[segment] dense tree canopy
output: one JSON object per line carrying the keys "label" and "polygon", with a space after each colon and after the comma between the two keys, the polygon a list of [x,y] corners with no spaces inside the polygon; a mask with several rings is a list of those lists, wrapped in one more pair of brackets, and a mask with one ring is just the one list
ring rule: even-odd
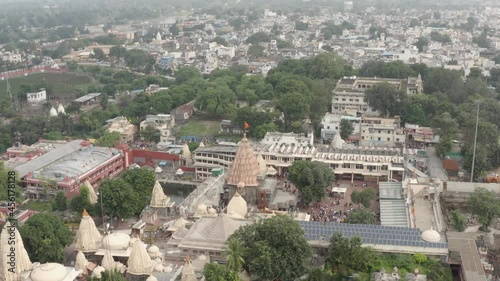
{"label": "dense tree canopy", "polygon": [[64,259],[64,248],[72,243],[73,238],[70,229],[66,226],[60,218],[50,213],[38,213],[29,218],[20,229],[20,233],[23,238],[24,245],[29,255],[31,260],[43,263],[52,262],[63,263]]}
{"label": "dense tree canopy", "polygon": [[120,178],[112,180],[103,180],[100,186],[100,193],[96,207],[99,209],[102,203],[103,213],[106,215],[120,219],[127,219],[132,217],[136,213],[139,204],[144,205],[144,203],[134,191],[129,183]]}
{"label": "dense tree canopy", "polygon": [[131,169],[126,171],[122,174],[120,178],[124,180],[132,189],[137,199],[137,203],[135,203],[135,214],[139,214],[149,204],[151,197],[152,191],[156,180],[156,176],[154,170],[146,167],[141,168]]}
{"label": "dense tree canopy", "polygon": [[206,279],[206,281],[239,281],[240,279],[238,273],[230,270],[226,267],[222,265],[215,263],[209,263],[205,264],[203,273]]}
{"label": "dense tree canopy", "polygon": [[346,277],[352,273],[361,272],[366,272],[371,270],[376,258],[374,250],[368,247],[362,247],[362,241],[360,237],[355,236],[351,238],[345,237],[340,233],[338,232],[331,237],[326,264],[338,275]]}
{"label": "dense tree canopy", "polygon": [[335,178],[333,171],[328,164],[317,162],[305,161],[294,161],[289,168],[289,179],[299,190],[301,194],[301,198],[307,205],[308,203],[320,200],[325,194],[325,189],[331,185]]}
{"label": "dense tree canopy", "polygon": [[389,83],[383,83],[367,90],[366,93],[365,98],[368,104],[374,109],[378,111],[383,115],[388,116],[394,116],[398,115],[401,116],[405,107],[407,103],[407,93],[397,89]]}
{"label": "dense tree canopy", "polygon": [[468,201],[469,209],[472,214],[477,218],[479,222],[482,226],[483,230],[487,230],[490,225],[494,219],[500,216],[500,201],[495,192],[487,190],[483,188],[476,188],[476,190],[469,196]]}
{"label": "dense tree canopy", "polygon": [[368,209],[355,209],[351,211],[346,219],[345,223],[356,224],[375,224],[375,218],[373,213]]}
{"label": "dense tree canopy", "polygon": [[260,220],[256,223],[244,226],[238,229],[230,238],[239,239],[247,250],[243,257],[245,261],[245,269],[258,280],[266,281],[279,280],[294,280],[304,274],[307,270],[310,260],[312,256],[312,252],[304,236],[304,233],[300,225],[288,216],[278,216],[268,219]]}

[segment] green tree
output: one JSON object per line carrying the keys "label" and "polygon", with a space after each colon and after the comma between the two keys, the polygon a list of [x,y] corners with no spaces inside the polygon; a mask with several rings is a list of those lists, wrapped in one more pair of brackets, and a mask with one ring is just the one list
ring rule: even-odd
{"label": "green tree", "polygon": [[269,219],[261,220],[255,223],[241,227],[230,237],[241,241],[243,245],[247,250],[243,257],[245,263],[245,267],[252,276],[258,280],[268,281],[273,280],[294,280],[307,272],[312,254],[311,248],[304,237],[304,232],[298,223],[288,216],[277,216]]}
{"label": "green tree", "polygon": [[118,45],[110,48],[109,54],[110,58],[112,58],[118,60],[124,58],[127,52],[126,48]]}
{"label": "green tree", "polygon": [[111,147],[116,147],[120,142],[120,134],[117,132],[112,132],[106,131],[100,139],[99,137],[98,143],[100,146]]}
{"label": "green tree", "polygon": [[430,42],[427,38],[423,37],[419,37],[416,43],[415,42],[415,46],[417,46],[419,52],[423,52],[424,48],[428,46]]}
{"label": "green tree", "polygon": [[257,58],[264,57],[265,53],[264,52],[265,48],[262,46],[258,44],[255,44],[250,46],[247,52],[247,55],[252,58]]}
{"label": "green tree", "polygon": [[73,239],[70,229],[66,226],[60,218],[53,214],[49,213],[38,213],[29,218],[20,229],[20,233],[23,238],[24,245],[31,259],[43,263],[52,262],[63,263],[64,259],[64,248],[70,245]]}
{"label": "green tree", "polygon": [[209,263],[205,264],[203,273],[206,279],[206,281],[240,281],[240,279],[238,273],[230,270],[226,267],[222,265],[215,263]]}
{"label": "green tree", "polygon": [[215,42],[220,45],[227,46],[228,46],[228,45],[227,41],[223,38],[219,36],[217,36],[211,41],[214,42]]}
{"label": "green tree", "polygon": [[403,115],[403,119],[405,123],[418,124],[416,125],[425,126],[427,123],[427,117],[425,112],[420,104],[410,103],[408,103]]}
{"label": "green tree", "polygon": [[357,204],[361,204],[366,208],[370,208],[371,204],[371,201],[376,198],[375,192],[370,188],[366,188],[362,191],[358,191],[354,190],[351,195],[351,199],[353,203]]}
{"label": "green tree", "polygon": [[123,173],[121,177],[131,188],[135,194],[138,200],[135,206],[135,214],[139,214],[149,204],[153,188],[156,181],[156,176],[154,170],[146,168],[141,168],[139,169],[134,169],[128,170]]}
{"label": "green tree", "polygon": [[339,128],[341,138],[344,140],[347,140],[354,130],[354,128],[352,124],[349,120],[345,119],[342,119],[340,123],[340,130]]}
{"label": "green tree", "polygon": [[427,263],[427,256],[423,254],[419,253],[415,253],[413,256],[414,259],[416,263],[420,265],[425,263],[426,261]]}
{"label": "green tree", "polygon": [[454,139],[456,138],[459,130],[459,126],[457,120],[452,117],[450,113],[446,112],[444,112],[432,118],[432,127],[437,130],[441,138],[445,138]]}
{"label": "green tree", "polygon": [[353,209],[355,210],[351,211],[346,219],[346,222],[352,224],[375,224],[375,219],[373,213],[368,209]]}
{"label": "green tree", "polygon": [[100,195],[98,198],[99,203],[95,205],[100,209],[101,203],[103,207],[103,213],[111,217],[116,217],[119,219],[127,219],[132,217],[137,211],[139,205],[144,206],[145,204],[133,190],[129,183],[120,178],[112,180],[107,179],[102,181],[100,188]]}
{"label": "green tree", "polygon": [[301,191],[302,199],[306,205],[314,201],[319,201],[324,195],[326,188],[331,185],[335,178],[333,171],[328,164],[301,160],[302,161],[294,161],[289,168],[289,180]]}
{"label": "green tree", "polygon": [[71,199],[70,204],[70,209],[78,214],[82,214],[83,210],[91,211],[93,210],[93,206],[91,205],[89,195],[89,191],[88,187],[84,185],[80,187],[80,193],[76,196]]}
{"label": "green tree", "polygon": [[262,42],[270,42],[270,35],[265,32],[258,32],[254,34],[253,34],[247,38],[246,43],[254,45]]}
{"label": "green tree", "polygon": [[201,143],[195,142],[189,142],[188,145],[190,152],[192,152],[198,148],[200,144]]}
{"label": "green tree", "polygon": [[285,123],[285,130],[290,129],[291,122],[298,121],[303,121],[306,117],[309,112],[310,108],[311,100],[309,96],[306,96],[298,92],[291,93],[285,94],[278,100],[277,105],[278,109],[280,109],[284,115]]}
{"label": "green tree", "polygon": [[299,21],[295,21],[295,29],[300,31],[304,31],[307,30],[307,29],[309,25],[308,23]]}
{"label": "green tree", "polygon": [[263,124],[256,127],[252,135],[254,137],[258,139],[263,139],[267,132],[275,132],[278,130],[277,126],[273,123],[265,123],[267,124]]}
{"label": "green tree", "polygon": [[70,61],[66,63],[67,68],[71,71],[74,71],[78,69],[78,63],[75,61]]}
{"label": "green tree", "polygon": [[140,133],[141,138],[149,142],[159,142],[161,137],[161,132],[156,128],[152,126],[147,126],[147,127],[141,130]]}
{"label": "green tree", "polygon": [[56,195],[56,196],[52,205],[52,209],[55,210],[59,211],[63,211],[67,210],[68,205],[67,203],[67,199],[65,196],[63,191],[59,191]]}
{"label": "green tree", "polygon": [[337,231],[331,238],[327,256],[326,265],[332,269],[337,275],[345,277],[355,272],[363,272],[370,271],[376,259],[375,251],[369,247],[362,247],[362,241],[360,237],[356,236],[351,238],[345,237]]}
{"label": "green tree", "polygon": [[224,254],[226,261],[227,259],[227,263],[226,265],[228,269],[234,272],[239,273],[242,269],[243,266],[245,262],[243,257],[244,257],[246,250],[241,243],[242,242],[234,238],[228,241],[228,247],[225,253]]}
{"label": "green tree", "polygon": [[173,24],[169,29],[170,33],[174,36],[180,35],[179,34],[180,30],[177,25],[178,24]]}
{"label": "green tree", "polygon": [[[23,199],[22,195],[22,191],[18,184],[19,184],[19,178],[18,173],[10,170],[6,169],[4,162],[0,160],[0,201],[12,201],[11,198],[14,197],[16,201]],[[15,182],[13,184],[12,182],[14,178]],[[10,188],[14,186],[14,189]],[[14,191],[14,194],[11,193]]]}
{"label": "green tree", "polygon": [[444,158],[452,151],[453,146],[452,139],[451,139],[448,137],[441,137],[437,145],[436,146],[436,152],[439,157]]}
{"label": "green tree", "polygon": [[312,58],[309,64],[308,72],[310,77],[314,79],[322,79],[326,78],[333,79],[338,79],[342,77],[345,73],[345,61],[339,56],[333,53],[322,53]]}
{"label": "green tree", "polygon": [[147,66],[151,64],[150,56],[144,51],[142,50],[137,49],[133,49],[127,51],[124,58],[126,63],[128,67],[134,70],[141,71],[145,70]]}
{"label": "green tree", "polygon": [[383,83],[376,86],[367,90],[365,96],[367,103],[374,109],[378,111],[383,115],[394,116],[398,115],[401,116],[405,107],[407,100],[407,96],[405,92],[396,89],[391,85],[387,83]]}
{"label": "green tree", "polygon": [[499,217],[500,213],[500,201],[497,196],[495,192],[486,190],[485,188],[476,188],[473,193],[471,193],[468,199],[468,204],[471,214],[475,216],[480,224],[482,229],[486,231],[492,223],[493,219]]}
{"label": "green tree", "polygon": [[467,226],[467,221],[468,223],[466,216],[461,213],[458,209],[456,209],[450,212],[451,216],[451,223],[454,229],[455,230],[461,232],[465,231],[465,230]]}
{"label": "green tree", "polygon": [[219,116],[229,115],[234,113],[236,109],[236,96],[232,90],[226,85],[213,83],[216,85],[210,86],[204,94],[200,94],[196,100],[196,103],[199,109],[207,112],[214,115]]}
{"label": "green tree", "polygon": [[181,84],[191,79],[199,78],[203,77],[202,76],[199,70],[194,67],[185,67],[180,69],[174,74],[177,83],[180,84]]}
{"label": "green tree", "polygon": [[95,48],[92,50],[94,54],[89,57],[94,58],[98,60],[99,61],[104,61],[106,58],[106,56],[104,52],[101,48]]}

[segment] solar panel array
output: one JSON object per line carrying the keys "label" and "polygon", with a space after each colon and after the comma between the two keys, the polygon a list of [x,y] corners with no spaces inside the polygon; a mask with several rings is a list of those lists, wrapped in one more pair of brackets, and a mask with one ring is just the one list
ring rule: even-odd
{"label": "solar panel array", "polygon": [[335,223],[327,223],[312,221],[302,221],[299,222],[305,233],[305,238],[308,240],[324,240],[329,241],[331,237],[334,233],[339,232],[348,237],[359,236],[365,244],[401,246],[428,248],[438,248],[436,249],[448,248],[447,243],[441,242],[428,242],[421,239],[421,232],[419,229],[415,228],[388,226],[374,225]]}

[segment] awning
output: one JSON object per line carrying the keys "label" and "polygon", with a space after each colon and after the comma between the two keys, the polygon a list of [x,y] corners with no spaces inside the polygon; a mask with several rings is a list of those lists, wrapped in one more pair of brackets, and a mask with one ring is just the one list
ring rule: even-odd
{"label": "awning", "polygon": [[159,164],[159,166],[166,166],[168,163],[168,161],[160,161]]}
{"label": "awning", "polygon": [[347,189],[348,188],[337,187],[333,187],[331,191],[334,192],[341,193],[345,193]]}
{"label": "awning", "polygon": [[184,171],[183,170],[179,168],[176,172],[176,175],[183,175],[184,173]]}

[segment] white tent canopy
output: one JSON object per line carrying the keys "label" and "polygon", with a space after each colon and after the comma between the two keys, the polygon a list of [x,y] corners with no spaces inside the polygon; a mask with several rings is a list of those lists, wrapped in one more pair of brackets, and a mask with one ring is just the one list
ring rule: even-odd
{"label": "white tent canopy", "polygon": [[177,168],[176,175],[183,175],[184,173],[184,172],[180,167],[178,170]]}
{"label": "white tent canopy", "polygon": [[155,172],[157,173],[161,173],[163,171],[160,167],[156,167]]}
{"label": "white tent canopy", "polygon": [[331,191],[334,192],[341,193],[345,193],[347,190],[347,188],[339,187],[333,187]]}
{"label": "white tent canopy", "polygon": [[272,176],[276,175],[277,172],[275,168],[271,167],[270,166],[267,170],[266,174]]}

